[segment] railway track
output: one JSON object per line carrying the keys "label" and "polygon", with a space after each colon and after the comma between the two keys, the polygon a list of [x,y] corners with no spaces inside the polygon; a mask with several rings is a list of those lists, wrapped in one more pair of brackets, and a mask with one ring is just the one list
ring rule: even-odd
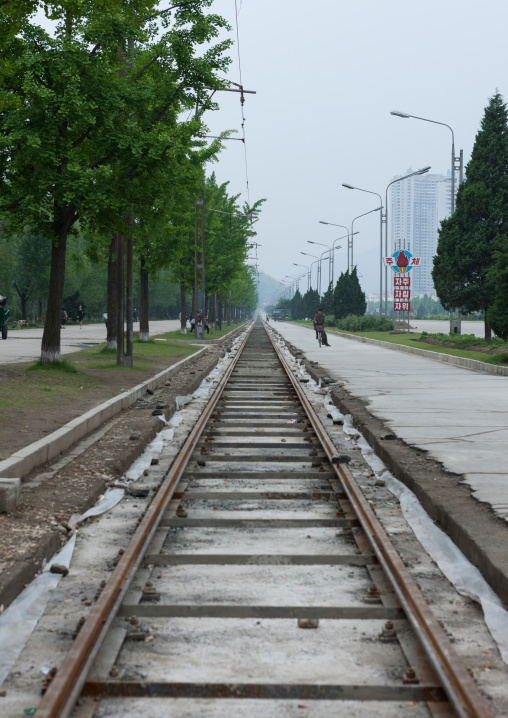
{"label": "railway track", "polygon": [[133,715],[197,716],[208,715],[282,715],[282,706],[326,708],[326,715],[396,716],[411,703],[411,716],[491,716],[490,711],[423,598],[327,434],[281,352],[261,323],[256,321],[198,421],[85,622],[35,714],[39,717]]}

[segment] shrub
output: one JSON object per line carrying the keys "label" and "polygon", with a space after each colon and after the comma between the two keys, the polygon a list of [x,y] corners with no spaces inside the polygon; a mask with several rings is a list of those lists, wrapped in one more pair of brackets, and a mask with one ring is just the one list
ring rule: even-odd
{"label": "shrub", "polygon": [[349,315],[345,318],[336,320],[335,324],[338,328],[353,332],[362,331],[377,331],[381,332],[386,331],[390,331],[394,329],[393,319],[386,317],[378,317],[371,315],[358,316],[354,315]]}

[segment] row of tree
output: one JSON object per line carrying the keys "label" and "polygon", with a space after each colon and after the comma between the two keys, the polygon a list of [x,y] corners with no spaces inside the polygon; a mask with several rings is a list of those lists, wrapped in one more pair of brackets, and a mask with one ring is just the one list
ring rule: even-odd
{"label": "row of tree", "polygon": [[351,271],[347,270],[341,274],[334,287],[330,281],[328,289],[321,298],[317,290],[309,289],[303,296],[298,289],[291,299],[280,298],[275,309],[281,309],[294,320],[313,318],[320,306],[326,315],[332,315],[336,319],[340,319],[350,315],[363,316],[367,307],[365,294],[360,287],[356,265]]}
{"label": "row of tree", "polygon": [[485,339],[491,339],[491,327],[500,338],[508,339],[508,117],[507,108],[500,93],[496,93],[487,104],[466,171],[466,180],[458,188],[455,213],[441,223],[437,253],[435,257],[432,276],[437,293],[444,307],[448,309],[461,309],[464,313],[483,312],[485,316]]}
{"label": "row of tree", "polygon": [[[51,255],[47,287],[38,279],[47,301],[41,357],[43,364],[60,359],[60,320],[64,297],[69,236],[81,237],[80,256],[107,268],[108,310],[110,320],[116,316],[115,288],[120,267],[118,260],[123,241],[132,242],[140,277],[141,321],[148,323],[148,281],[164,269],[180,285],[182,298],[194,283],[195,227],[198,212],[204,212],[207,285],[209,294],[232,293],[212,306],[222,306],[231,300],[255,308],[255,281],[244,261],[259,205],[238,207],[237,196],[227,196],[227,185],[217,186],[214,176],[205,181],[204,167],[223,149],[221,139],[207,143],[203,112],[218,109],[208,88],[218,91],[227,86],[221,78],[228,67],[230,40],[216,40],[221,30],[229,29],[224,19],[208,11],[213,0],[190,0],[161,8],[158,0],[67,1],[15,0],[2,3],[0,22],[0,171],[3,179],[0,195],[0,215],[4,237],[18,237],[23,254]],[[54,25],[54,34],[35,24],[31,15],[41,7]],[[108,322],[108,340],[116,343],[115,320]],[[199,210],[195,202],[204,195]]]}

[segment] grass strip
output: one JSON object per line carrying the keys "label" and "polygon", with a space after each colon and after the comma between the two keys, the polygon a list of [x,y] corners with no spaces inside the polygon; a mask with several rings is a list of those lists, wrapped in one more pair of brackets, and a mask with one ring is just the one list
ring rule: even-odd
{"label": "grass strip", "polygon": [[199,347],[173,342],[160,342],[152,341],[145,343],[134,340],[133,346],[133,369],[116,366],[116,350],[108,350],[104,344],[84,349],[67,355],[64,360],[43,366],[39,361],[33,364],[11,364],[1,366],[0,420],[9,420],[9,411],[20,409],[49,410],[63,399],[71,402],[82,401],[85,409],[107,400],[133,386],[146,380],[166,367],[198,351]]}

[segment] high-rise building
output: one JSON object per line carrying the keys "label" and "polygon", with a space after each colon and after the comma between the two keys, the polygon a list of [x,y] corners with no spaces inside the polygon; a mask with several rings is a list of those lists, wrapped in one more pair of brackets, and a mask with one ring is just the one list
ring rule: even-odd
{"label": "high-rise building", "polygon": [[[390,254],[399,249],[408,249],[413,255],[421,257],[420,267],[412,272],[412,294],[416,296],[426,294],[436,296],[431,275],[434,257],[436,253],[440,221],[451,215],[451,177],[449,171],[447,175],[435,174],[417,175],[393,184],[390,189],[389,209],[390,241]],[[413,170],[409,169],[407,175]]]}

